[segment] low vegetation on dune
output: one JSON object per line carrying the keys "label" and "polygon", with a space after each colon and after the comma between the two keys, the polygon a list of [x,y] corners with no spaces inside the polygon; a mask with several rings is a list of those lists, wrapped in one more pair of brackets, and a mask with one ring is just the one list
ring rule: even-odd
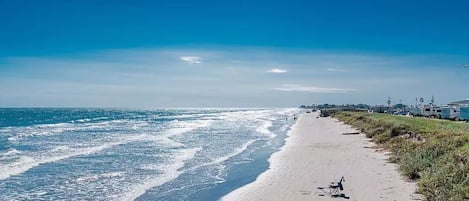
{"label": "low vegetation on dune", "polygon": [[441,120],[373,113],[359,112],[334,112],[333,116],[346,123],[351,125],[360,130],[380,146],[391,151],[390,161],[398,164],[403,175],[412,180],[417,180],[418,184],[418,192],[424,195],[427,200],[436,201],[444,200],[453,201],[469,200],[469,123]]}

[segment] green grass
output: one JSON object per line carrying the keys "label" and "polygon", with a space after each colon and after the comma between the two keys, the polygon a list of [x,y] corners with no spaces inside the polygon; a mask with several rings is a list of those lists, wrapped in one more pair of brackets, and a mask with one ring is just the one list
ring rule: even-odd
{"label": "green grass", "polygon": [[398,164],[403,175],[410,179],[417,180],[418,184],[418,192],[424,195],[427,200],[438,201],[442,200],[455,201],[469,200],[469,123],[401,116],[397,116],[385,114],[358,112],[337,112],[332,115],[344,122],[353,126],[365,133],[367,137],[371,138],[382,147],[389,149],[392,153],[390,161]]}

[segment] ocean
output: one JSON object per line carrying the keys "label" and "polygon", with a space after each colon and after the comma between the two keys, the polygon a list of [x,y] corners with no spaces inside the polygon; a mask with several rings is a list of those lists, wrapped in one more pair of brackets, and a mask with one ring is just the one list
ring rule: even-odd
{"label": "ocean", "polygon": [[155,110],[58,108],[54,109],[50,108],[0,109],[0,200],[196,200],[204,201],[217,200],[224,195],[254,180],[259,174],[268,169],[268,157],[284,145],[287,134],[294,122],[292,116],[300,111],[296,109],[161,109]]}

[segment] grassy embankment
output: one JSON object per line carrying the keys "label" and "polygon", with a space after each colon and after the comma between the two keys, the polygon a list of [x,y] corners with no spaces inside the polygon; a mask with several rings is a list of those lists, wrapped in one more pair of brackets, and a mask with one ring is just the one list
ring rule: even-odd
{"label": "grassy embankment", "polygon": [[418,185],[418,192],[424,195],[427,200],[437,200],[460,201],[469,200],[469,123],[457,122],[433,119],[417,118],[384,114],[357,112],[336,112],[333,116],[359,129],[381,146],[393,152],[389,160],[398,164],[402,173],[409,179],[417,179]]}

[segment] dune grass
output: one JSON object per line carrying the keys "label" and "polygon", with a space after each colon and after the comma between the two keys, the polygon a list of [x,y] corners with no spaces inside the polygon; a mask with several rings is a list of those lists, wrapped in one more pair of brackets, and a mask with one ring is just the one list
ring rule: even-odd
{"label": "dune grass", "polygon": [[436,201],[444,200],[453,201],[458,201],[469,200],[469,123],[448,121],[444,120],[419,118],[415,117],[398,116],[386,114],[359,112],[334,112],[333,116],[344,122],[353,126],[363,132],[381,146],[391,151],[390,161],[398,164],[403,175],[412,180],[417,180],[418,184],[418,192],[424,195],[427,200]]}

